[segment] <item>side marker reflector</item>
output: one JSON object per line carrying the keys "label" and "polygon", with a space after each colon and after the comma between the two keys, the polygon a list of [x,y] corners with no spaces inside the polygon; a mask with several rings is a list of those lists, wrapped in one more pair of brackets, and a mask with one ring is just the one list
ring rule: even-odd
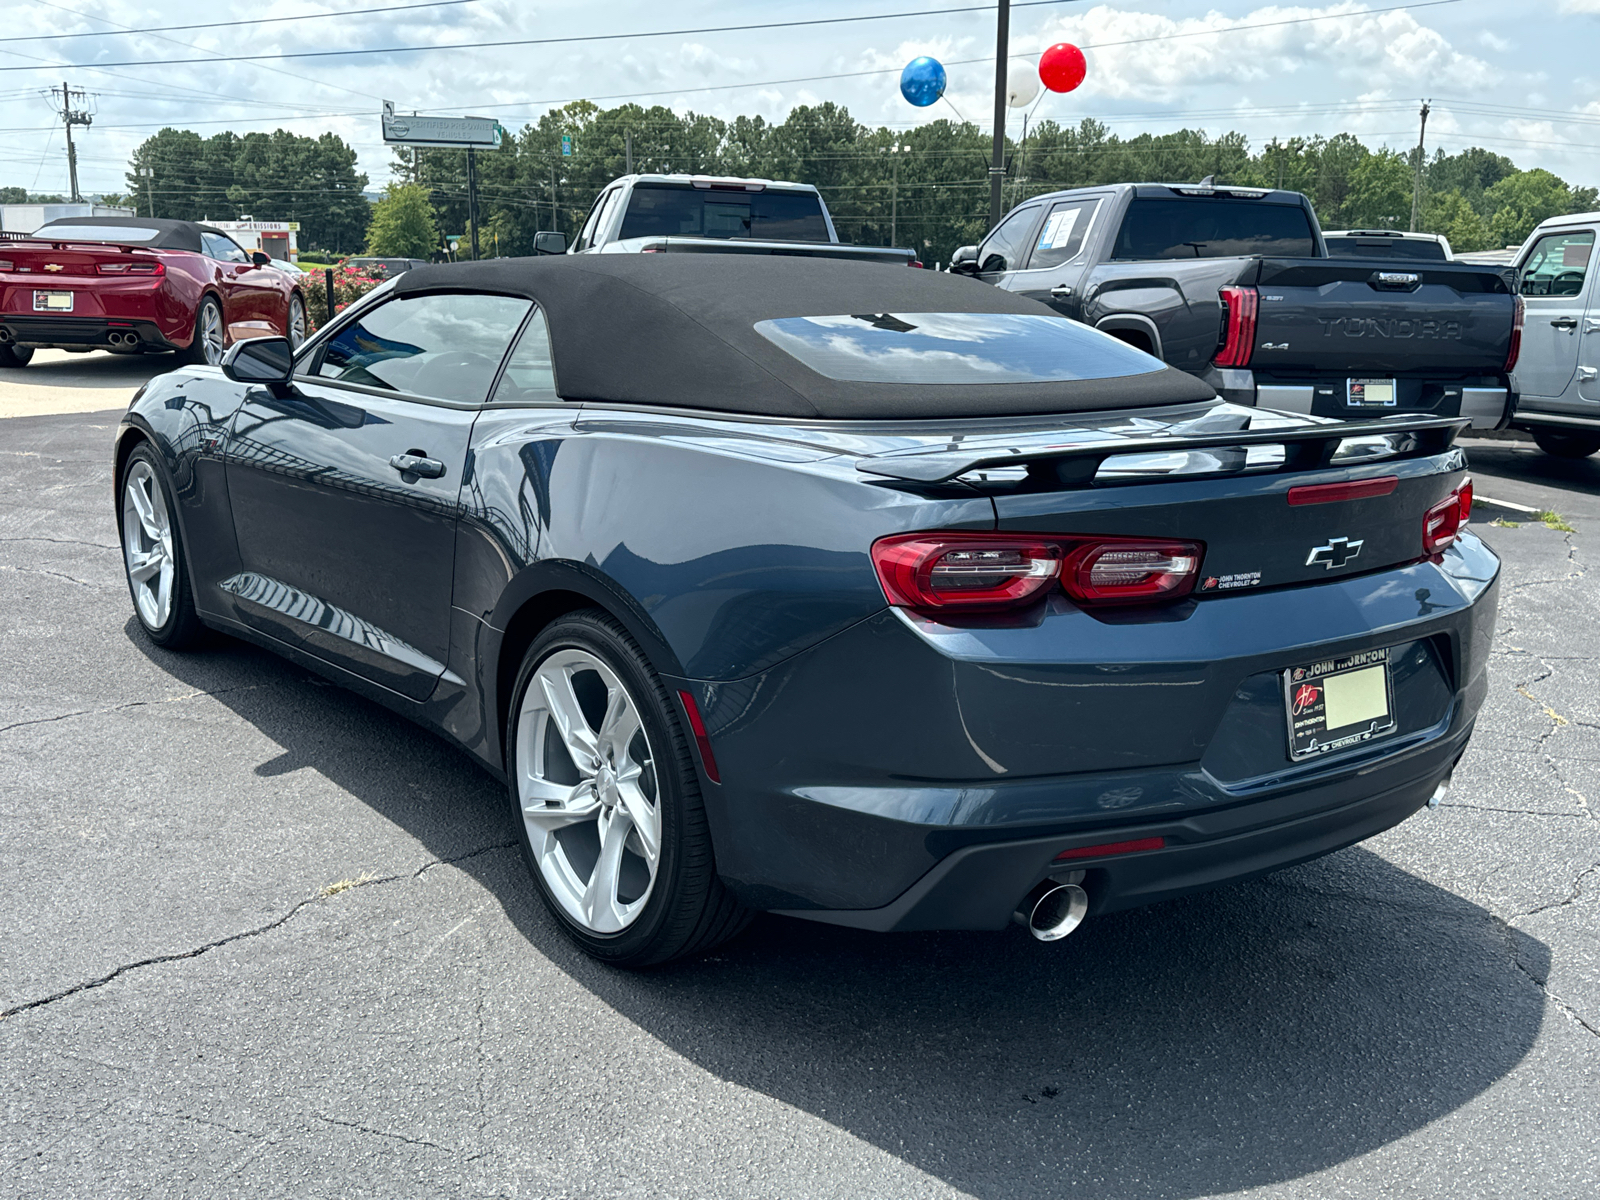
{"label": "side marker reflector", "polygon": [[679,690],[677,694],[683,706],[707,776],[712,782],[720,784],[720,775],[706,729],[693,696],[687,691]]}
{"label": "side marker reflector", "polygon": [[1054,858],[1057,862],[1124,854],[1161,849],[1165,844],[1165,837],[1150,837],[1141,839],[1073,848],[1061,852]]}

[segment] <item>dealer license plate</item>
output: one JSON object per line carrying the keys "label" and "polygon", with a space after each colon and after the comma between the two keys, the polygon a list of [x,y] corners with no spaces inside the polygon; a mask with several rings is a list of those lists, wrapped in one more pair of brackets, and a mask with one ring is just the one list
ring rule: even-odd
{"label": "dealer license plate", "polygon": [[1395,381],[1391,379],[1366,379],[1348,378],[1347,383],[1347,405],[1351,407],[1364,408],[1395,407],[1397,402]]}
{"label": "dealer license plate", "polygon": [[73,291],[55,291],[35,290],[33,294],[33,307],[35,311],[70,312],[73,308]]}
{"label": "dealer license plate", "polygon": [[1297,761],[1349,747],[1393,733],[1396,727],[1388,649],[1381,649],[1285,670],[1283,680],[1291,758]]}

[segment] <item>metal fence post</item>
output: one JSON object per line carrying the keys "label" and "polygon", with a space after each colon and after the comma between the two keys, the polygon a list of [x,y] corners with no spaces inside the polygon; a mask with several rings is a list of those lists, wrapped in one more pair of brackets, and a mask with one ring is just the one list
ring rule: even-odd
{"label": "metal fence post", "polygon": [[328,266],[325,270],[326,306],[327,321],[331,323],[335,314],[334,281],[334,268]]}

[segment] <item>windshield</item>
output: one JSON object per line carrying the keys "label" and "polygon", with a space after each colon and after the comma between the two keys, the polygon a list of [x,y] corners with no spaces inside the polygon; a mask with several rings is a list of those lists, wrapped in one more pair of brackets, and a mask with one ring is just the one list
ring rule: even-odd
{"label": "windshield", "polygon": [[1130,261],[1266,255],[1284,257],[1314,257],[1316,245],[1306,211],[1299,206],[1229,198],[1192,197],[1179,199],[1134,199],[1118,234],[1113,258]]}
{"label": "windshield", "polygon": [[686,186],[642,184],[633,188],[618,239],[652,236],[687,236],[830,242],[819,195],[809,192],[713,190]]}
{"label": "windshield", "polygon": [[1163,370],[1162,362],[1116,339],[1068,319],[1045,315],[978,313],[871,313],[772,319],[755,323],[756,331],[813,370],[832,379],[862,382],[913,384],[968,384],[1029,383],[1118,378]]}
{"label": "windshield", "polygon": [[1445,261],[1447,257],[1440,242],[1430,239],[1411,239],[1395,237],[1325,237],[1329,257],[1380,258],[1437,261]]}
{"label": "windshield", "polygon": [[90,242],[108,242],[138,244],[151,242],[160,236],[160,231],[152,228],[135,226],[59,225],[45,225],[30,236],[44,240]]}

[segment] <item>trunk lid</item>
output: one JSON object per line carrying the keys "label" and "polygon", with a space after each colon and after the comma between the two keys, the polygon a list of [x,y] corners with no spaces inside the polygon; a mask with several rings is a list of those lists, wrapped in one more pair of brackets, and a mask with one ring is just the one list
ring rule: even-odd
{"label": "trunk lid", "polygon": [[35,292],[75,292],[70,316],[101,316],[101,307],[89,294],[95,285],[129,279],[151,281],[164,271],[159,253],[146,249],[106,244],[0,239],[0,313],[11,315],[45,314],[55,310],[36,304]]}

